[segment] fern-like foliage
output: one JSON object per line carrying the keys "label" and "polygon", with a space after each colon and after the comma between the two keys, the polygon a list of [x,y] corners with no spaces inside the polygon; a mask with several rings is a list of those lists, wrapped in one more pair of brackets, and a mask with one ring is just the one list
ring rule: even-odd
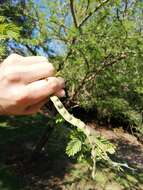
{"label": "fern-like foliage", "polygon": [[82,144],[81,140],[77,138],[74,138],[70,141],[69,142],[66,148],[66,152],[68,155],[69,156],[73,156],[79,152],[80,150],[81,152]]}
{"label": "fern-like foliage", "polygon": [[[88,157],[92,156],[90,154],[92,148],[88,141],[87,137],[86,137],[82,131],[76,130],[71,131],[70,140],[67,146],[66,151],[66,152],[69,157],[73,156],[80,157],[81,159],[81,155],[85,154],[85,157],[83,158],[90,156]],[[115,152],[116,147],[106,139],[102,137],[94,137],[92,138],[96,138],[96,146],[95,150],[96,154],[96,159],[99,160],[101,159],[108,160],[108,153],[110,154],[114,154]]]}
{"label": "fern-like foliage", "polygon": [[0,30],[1,28],[0,33],[0,40],[13,39],[17,40],[20,36],[20,27],[17,26],[13,23],[9,23],[5,17],[4,16],[0,16]]}
{"label": "fern-like foliage", "polygon": [[17,26],[13,23],[9,22],[6,18],[7,17],[1,16],[0,17],[0,59],[2,59],[7,53],[7,44],[9,41],[10,40],[18,40],[20,36],[20,27]]}

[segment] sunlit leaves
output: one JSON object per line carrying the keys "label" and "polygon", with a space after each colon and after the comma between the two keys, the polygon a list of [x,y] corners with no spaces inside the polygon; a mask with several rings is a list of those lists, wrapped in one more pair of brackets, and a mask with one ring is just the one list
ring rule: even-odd
{"label": "sunlit leaves", "polygon": [[4,16],[0,16],[0,40],[11,39],[18,39],[20,31],[20,28],[14,24],[12,23],[7,22],[5,17]]}
{"label": "sunlit leaves", "polygon": [[77,138],[75,138],[71,140],[68,144],[66,150],[66,154],[67,152],[68,156],[73,156],[78,153],[81,149],[82,145],[82,142]]}

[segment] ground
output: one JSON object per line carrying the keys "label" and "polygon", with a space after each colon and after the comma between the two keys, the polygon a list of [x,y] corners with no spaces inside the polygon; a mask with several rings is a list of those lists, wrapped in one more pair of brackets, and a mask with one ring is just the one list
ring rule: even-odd
{"label": "ground", "polygon": [[118,172],[110,168],[106,167],[106,165],[102,163],[98,163],[97,166],[96,179],[92,181],[90,171],[88,167],[85,163],[79,163],[74,160],[69,159],[65,153],[65,149],[66,141],[63,136],[55,133],[49,140],[42,153],[32,156],[32,151],[34,146],[44,131],[48,126],[48,118],[40,116],[38,117],[5,117],[1,117],[0,126],[0,190],[72,190],[112,190],[110,189],[119,190],[143,190],[143,146],[133,135],[129,134],[121,129],[110,130],[105,127],[98,126],[93,123],[89,124],[94,128],[96,128],[97,132],[109,139],[117,145],[117,149],[116,153],[112,159],[125,164],[125,172]]}

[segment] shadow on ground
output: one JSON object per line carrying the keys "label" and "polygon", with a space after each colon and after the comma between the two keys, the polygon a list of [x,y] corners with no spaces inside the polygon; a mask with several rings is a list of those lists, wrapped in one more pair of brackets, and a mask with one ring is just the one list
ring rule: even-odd
{"label": "shadow on ground", "polygon": [[36,118],[32,117],[21,117],[13,118],[15,117],[7,118],[1,118],[0,125],[0,186],[0,190],[21,190],[26,189],[30,190],[31,189],[36,190],[45,189],[60,190],[60,181],[64,176],[70,164],[69,160],[64,153],[65,149],[65,142],[59,134],[54,134],[51,139],[49,138],[48,144],[45,150],[41,153],[37,155],[31,161],[31,158],[33,147],[43,132],[48,126],[48,118],[40,115]]}
{"label": "shadow on ground", "polygon": [[39,138],[49,126],[49,120],[47,117],[40,115],[30,117],[1,117],[0,120],[0,190],[100,190],[112,190],[110,189],[119,190],[139,190],[143,189],[143,146],[135,139],[127,134],[115,133],[106,129],[100,130],[100,134],[113,141],[117,146],[117,151],[113,160],[128,164],[131,167],[135,168],[137,170],[132,171],[125,169],[126,173],[115,171],[102,163],[97,164],[96,180],[91,180],[91,172],[86,164],[78,163],[74,164],[69,160],[65,154],[65,147],[67,143],[65,136],[68,135],[68,131],[65,125],[65,130],[61,130],[61,128],[56,127],[49,139],[47,144],[41,153],[37,154],[32,157],[33,148]]}

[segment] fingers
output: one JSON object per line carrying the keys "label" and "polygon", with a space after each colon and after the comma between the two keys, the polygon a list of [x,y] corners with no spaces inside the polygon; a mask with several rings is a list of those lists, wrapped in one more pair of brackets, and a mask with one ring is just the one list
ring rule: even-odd
{"label": "fingers", "polygon": [[65,90],[62,89],[60,90],[53,95],[60,97],[64,97],[65,95]]}
{"label": "fingers", "polygon": [[20,64],[19,63],[23,57],[19,55],[14,53],[15,54],[12,54],[5,59],[1,65],[3,67],[11,65],[15,64],[14,65]]}
{"label": "fingers", "polygon": [[47,98],[45,101],[45,99],[33,105],[28,107],[24,112],[23,115],[29,115],[37,113],[39,110],[40,112],[40,108],[42,108],[47,101]]}
{"label": "fingers", "polygon": [[[46,102],[47,104],[48,98],[47,98],[43,100],[37,103],[36,103],[33,105],[28,106],[24,112],[23,115],[29,115],[34,114],[40,111],[40,110],[44,105]],[[63,97],[65,95],[65,91],[63,90],[64,89],[60,90],[56,93],[55,94],[56,96]]]}
{"label": "fingers", "polygon": [[33,64],[26,66],[21,67],[17,67],[17,72],[16,70],[16,66],[13,70],[13,72],[16,72],[19,77],[22,83],[23,82],[25,84],[29,83],[45,78],[49,77],[54,75],[55,70],[52,64],[47,62],[43,62],[45,63],[39,63]]}
{"label": "fingers", "polygon": [[4,68],[4,72],[7,77],[8,75],[8,78],[11,78],[12,75],[12,80],[15,81],[14,77],[15,77],[17,82],[21,82],[25,84],[44,78],[51,76],[53,76],[55,72],[55,70],[52,64],[48,62],[48,61],[45,57],[39,56],[23,57],[19,55],[15,54],[12,54],[3,62],[2,67]]}
{"label": "fingers", "polygon": [[[28,106],[28,107],[24,112],[23,114],[25,115],[29,115],[34,114],[40,111],[40,109],[45,105],[43,104],[47,103],[48,99],[47,98],[31,106]],[[65,91],[63,89],[61,90],[54,94],[57,96],[62,97],[65,95]]]}
{"label": "fingers", "polygon": [[30,56],[26,57],[23,57],[23,62],[22,60],[23,64],[25,64],[27,65],[32,64],[44,63],[47,62],[48,64],[48,59],[46,57],[42,56]]}
{"label": "fingers", "polygon": [[48,59],[46,57],[42,56],[32,56],[24,57],[15,53],[13,53],[4,60],[4,63],[10,65],[27,65],[39,63],[48,62]]}
{"label": "fingers", "polygon": [[20,66],[22,65],[16,65],[15,67],[11,66],[8,67],[4,69],[3,70],[2,76],[3,74],[8,82],[12,82],[15,81],[23,84],[27,84],[41,79],[49,77],[54,75],[55,70],[52,64],[47,62],[43,62],[45,63],[38,63],[25,66],[26,65]]}
{"label": "fingers", "polygon": [[56,94],[57,92],[61,95],[65,93],[62,91],[61,91],[64,87],[64,80],[62,78],[50,77],[49,76],[48,80],[41,80],[31,83],[26,86],[26,89],[28,93],[28,98],[29,96],[30,101],[34,102],[35,101],[39,101],[53,94]]}

